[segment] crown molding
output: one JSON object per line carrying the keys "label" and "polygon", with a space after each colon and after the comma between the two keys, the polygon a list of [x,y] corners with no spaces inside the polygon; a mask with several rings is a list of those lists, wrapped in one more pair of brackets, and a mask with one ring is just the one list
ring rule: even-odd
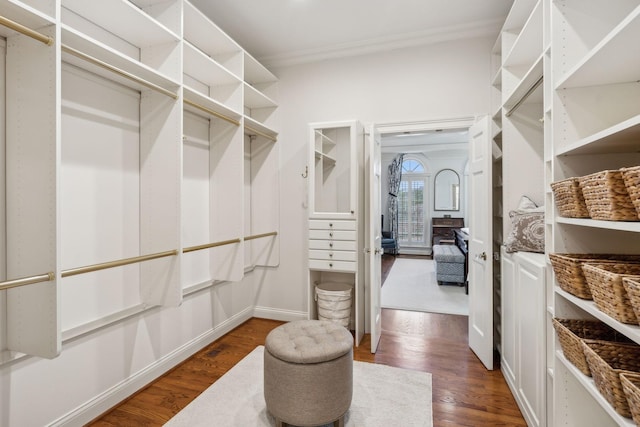
{"label": "crown molding", "polygon": [[350,57],[368,54],[451,41],[485,37],[497,37],[503,23],[503,19],[491,19],[466,24],[428,29],[423,31],[392,35],[387,37],[375,38],[354,42],[339,44],[328,47],[316,48],[257,58],[260,62],[268,68],[278,68],[338,58]]}

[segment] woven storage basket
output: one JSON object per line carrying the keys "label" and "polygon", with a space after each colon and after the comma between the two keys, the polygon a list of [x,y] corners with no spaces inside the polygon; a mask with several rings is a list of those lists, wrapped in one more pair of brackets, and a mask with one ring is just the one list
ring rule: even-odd
{"label": "woven storage basket", "polygon": [[591,292],[582,270],[582,264],[585,262],[596,262],[600,263],[625,261],[626,262],[640,262],[640,255],[604,254],[584,254],[562,253],[550,253],[549,256],[556,279],[560,288],[580,298],[591,300],[592,298]]}
{"label": "woven storage basket", "polygon": [[592,376],[582,346],[581,341],[603,340],[605,341],[626,343],[631,344],[631,340],[618,332],[601,321],[594,320],[553,318],[553,325],[556,331],[565,357],[585,375]]}
{"label": "woven storage basket", "polygon": [[622,173],[624,182],[629,195],[631,201],[635,207],[638,217],[640,217],[640,166],[636,166],[629,168],[624,168],[620,169]]}
{"label": "woven storage basket", "polygon": [[585,276],[594,300],[599,310],[619,321],[623,323],[633,324],[637,325],[638,321],[627,293],[622,282],[623,277],[628,276],[636,276],[640,275],[640,264],[636,263],[590,263],[588,262],[583,264],[583,271]]}
{"label": "woven storage basket", "polygon": [[640,373],[640,347],[636,344],[629,344],[613,343],[605,341],[583,341],[582,344],[596,387],[600,393],[619,414],[626,417],[631,417],[630,409],[620,379],[620,373]]}
{"label": "woven storage basket", "polygon": [[588,218],[589,214],[579,182],[579,178],[574,177],[551,183],[550,185],[553,192],[556,206],[559,212],[560,216],[574,218]]}
{"label": "woven storage basket", "polygon": [[627,293],[630,303],[638,321],[640,324],[640,277],[633,276],[631,277],[623,277],[622,281],[625,289]]}
{"label": "woven storage basket", "polygon": [[630,198],[620,170],[607,170],[588,175],[580,178],[580,184],[588,211],[591,218],[601,220],[630,221],[636,221],[640,220],[637,212]]}
{"label": "woven storage basket", "polygon": [[626,396],[630,411],[634,422],[638,425],[640,425],[640,374],[625,372],[620,374],[620,378],[623,390]]}

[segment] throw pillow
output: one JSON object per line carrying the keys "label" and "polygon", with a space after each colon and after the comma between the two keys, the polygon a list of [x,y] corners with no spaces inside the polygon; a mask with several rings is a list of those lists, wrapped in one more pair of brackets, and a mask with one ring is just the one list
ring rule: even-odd
{"label": "throw pillow", "polygon": [[529,212],[513,211],[509,213],[512,223],[512,229],[505,242],[506,252],[512,253],[518,251],[534,252],[539,253],[544,253],[545,249],[544,234],[544,213],[534,210]]}

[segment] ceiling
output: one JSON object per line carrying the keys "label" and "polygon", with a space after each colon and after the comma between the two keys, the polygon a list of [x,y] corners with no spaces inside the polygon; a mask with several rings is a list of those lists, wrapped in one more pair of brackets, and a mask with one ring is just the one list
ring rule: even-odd
{"label": "ceiling", "polygon": [[[248,52],[269,68],[293,65],[327,59],[370,53],[453,40],[481,37],[496,38],[514,0],[191,0],[191,2]],[[442,130],[383,136],[383,152],[429,152],[431,156],[440,153],[446,155],[467,150],[467,129]]]}
{"label": "ceiling", "polygon": [[193,4],[202,11],[247,51],[268,67],[285,66],[335,57],[355,55],[450,40],[484,36],[496,37],[514,0],[192,0]]}

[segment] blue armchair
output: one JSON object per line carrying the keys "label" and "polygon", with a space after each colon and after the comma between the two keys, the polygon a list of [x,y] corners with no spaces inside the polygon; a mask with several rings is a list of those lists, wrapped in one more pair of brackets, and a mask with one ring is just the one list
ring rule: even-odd
{"label": "blue armchair", "polygon": [[[381,247],[382,247],[384,253],[390,253],[395,256],[398,252],[397,240],[393,237],[391,231],[382,231]],[[384,227],[384,216],[382,216],[382,227]]]}

